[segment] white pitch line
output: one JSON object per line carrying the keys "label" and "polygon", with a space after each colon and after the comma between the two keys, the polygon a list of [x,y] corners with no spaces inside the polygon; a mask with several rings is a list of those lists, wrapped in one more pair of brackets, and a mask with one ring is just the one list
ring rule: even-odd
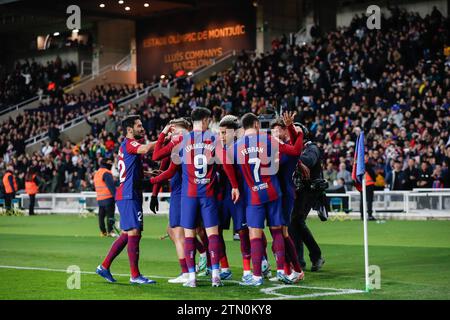
{"label": "white pitch line", "polygon": [[[26,270],[44,271],[57,272],[62,272],[67,273],[67,270],[61,269],[56,269],[37,267],[26,267],[14,266],[0,265],[0,269],[5,269]],[[168,279],[173,277],[161,276],[155,276],[151,275],[150,278],[157,278]],[[114,274],[114,276],[124,277],[128,277],[131,275],[127,274]],[[84,271],[80,271],[81,274],[97,274],[94,272]]]}
{"label": "white pitch line", "polygon": [[[254,299],[257,300],[276,300],[295,299],[310,298],[326,296],[332,296],[348,294],[364,293],[365,291],[353,289],[344,289],[330,288],[314,287],[304,286],[298,285],[300,286],[294,286],[278,285],[271,288],[265,288],[260,290],[263,294],[274,295],[277,297],[268,298]],[[310,294],[296,295],[289,295],[276,292],[276,290],[283,289],[287,288],[313,289],[320,290],[332,290],[332,292],[314,293]]]}
{"label": "white pitch line", "polygon": [[[261,289],[260,292],[269,295],[273,295],[277,297],[265,298],[258,298],[254,300],[277,300],[294,299],[311,298],[324,296],[328,296],[349,294],[364,293],[365,291],[353,289],[341,289],[335,288],[317,287],[297,285],[292,286],[284,285],[275,285],[275,286],[268,288]],[[332,292],[315,293],[299,295],[289,295],[283,294],[276,292],[276,290],[290,288],[295,288],[300,288],[298,289],[317,290],[327,290]],[[28,267],[18,266],[0,265],[0,269],[28,270],[36,271],[59,272],[67,273],[67,270],[61,269],[56,269],[40,267]],[[164,276],[150,275],[149,278],[169,279],[173,277]],[[84,271],[80,271],[81,274],[87,274],[92,275],[97,273],[94,272]],[[129,274],[114,274],[114,276],[123,277],[129,277]],[[233,280],[228,280],[225,282],[234,283],[239,283],[239,281]],[[204,281],[204,279],[197,279],[200,281]]]}

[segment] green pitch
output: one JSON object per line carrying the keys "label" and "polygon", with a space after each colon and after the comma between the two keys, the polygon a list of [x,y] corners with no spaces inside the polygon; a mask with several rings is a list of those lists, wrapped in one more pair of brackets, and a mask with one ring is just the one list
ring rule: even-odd
{"label": "green pitch", "polygon": [[[370,264],[379,266],[381,273],[381,288],[368,293],[358,291],[364,289],[363,246],[362,222],[358,221],[329,221],[324,223],[312,218],[308,223],[322,248],[326,263],[321,271],[316,273],[306,272],[305,280],[298,285],[288,286],[266,281],[262,288],[252,288],[240,287],[236,281],[227,281],[222,288],[211,288],[208,279],[200,280],[198,288],[185,288],[180,285],[167,283],[168,277],[178,276],[179,268],[173,245],[169,239],[159,240],[165,233],[167,217],[150,216],[145,218],[145,230],[141,244],[140,266],[143,274],[158,281],[154,286],[133,286],[128,283],[128,260],[126,249],[113,264],[111,269],[114,274],[124,274],[117,277],[118,283],[109,284],[93,273],[114,240],[99,237],[96,217],[60,216],[54,215],[28,217],[0,217],[0,299],[225,299],[369,299],[450,299],[450,221],[389,221],[381,224],[369,223],[369,242]],[[231,233],[226,233],[227,251],[235,280],[241,278],[241,266],[239,242],[233,241]],[[81,289],[67,289],[67,281],[70,275],[65,272],[70,265],[77,265],[81,270]],[[274,267],[274,259],[270,253],[271,263]]]}

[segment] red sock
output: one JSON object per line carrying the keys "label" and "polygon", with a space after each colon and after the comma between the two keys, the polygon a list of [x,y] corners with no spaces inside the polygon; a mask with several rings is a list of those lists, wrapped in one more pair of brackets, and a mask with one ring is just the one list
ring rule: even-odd
{"label": "red sock", "polygon": [[220,260],[220,267],[223,268],[229,268],[229,265],[226,254],[225,256],[223,256]]}
{"label": "red sock", "polygon": [[128,235],[124,233],[122,233],[119,238],[114,241],[110,250],[102,263],[103,268],[108,269],[109,269],[111,264],[113,261],[121,252],[127,244],[128,240]]}
{"label": "red sock", "polygon": [[284,270],[285,258],[285,248],[283,235],[281,229],[271,229],[272,239],[273,237],[272,249],[276,259],[277,270]]}
{"label": "red sock", "polygon": [[243,258],[243,270],[246,271],[251,271],[251,259],[249,258]]}
{"label": "red sock", "polygon": [[240,242],[240,247],[243,260],[243,267],[244,271],[250,271],[251,269],[251,264],[250,266],[251,260],[251,246],[249,237],[249,233],[248,229],[244,229],[239,232]]}
{"label": "red sock", "polygon": [[207,257],[207,267],[210,268],[211,268],[211,258],[209,248],[208,250],[209,245],[208,236],[207,238],[206,232],[202,232],[198,234],[203,245],[206,251]]}
{"label": "red sock", "polygon": [[220,267],[223,268],[229,268],[229,265],[226,253],[226,248],[224,238],[223,239],[223,234],[220,234],[219,237],[221,243],[222,249],[221,251],[222,255],[220,258]]}
{"label": "red sock", "polygon": [[219,238],[221,243],[222,250],[221,252],[222,256],[220,258],[221,260],[224,256],[226,260],[227,257],[226,252],[226,247],[225,242],[223,236],[223,234],[219,234]]}
{"label": "red sock", "polygon": [[195,246],[194,239],[193,237],[186,237],[185,240],[185,249],[184,247],[185,253],[185,259],[189,274],[195,272],[195,256],[196,250]]}
{"label": "red sock", "polygon": [[219,235],[212,235],[208,237],[209,243],[208,248],[210,253],[211,261],[211,266],[213,270],[218,269],[219,269],[219,261],[221,256],[223,256],[223,250]]}
{"label": "red sock", "polygon": [[195,237],[194,240],[197,251],[201,254],[203,254],[206,250],[205,246]]}
{"label": "red sock", "polygon": [[208,238],[205,231],[204,231],[200,233],[199,232],[199,236],[202,243],[206,250],[207,250],[208,246]]}
{"label": "red sock", "polygon": [[298,257],[294,242],[290,236],[286,237],[288,238],[284,238],[285,243],[286,255],[286,259],[289,259],[289,262],[292,263],[295,272],[301,273],[302,269],[300,264],[298,260]]}
{"label": "red sock", "polygon": [[261,238],[255,238],[250,240],[251,246],[251,255],[253,267],[253,274],[256,276],[262,276],[262,269],[261,267],[264,250],[263,246],[263,242]]}
{"label": "red sock", "polygon": [[188,271],[187,262],[186,264],[186,260],[184,257],[183,259],[179,259],[179,263],[181,268],[181,272],[183,273],[187,273]]}
{"label": "red sock", "polygon": [[138,265],[139,257],[139,244],[141,237],[140,235],[129,235],[128,238],[128,244],[127,248],[130,265],[131,276],[134,278],[139,277],[140,273]]}
{"label": "red sock", "polygon": [[290,275],[291,274],[291,270],[290,263],[289,264],[286,260],[284,266],[284,271],[286,275]]}
{"label": "red sock", "polygon": [[267,259],[268,261],[267,248],[267,239],[265,235],[264,230],[262,234],[263,248],[263,257]]}
{"label": "red sock", "polygon": [[211,258],[210,251],[208,250],[206,251],[207,261],[207,268],[211,269]]}

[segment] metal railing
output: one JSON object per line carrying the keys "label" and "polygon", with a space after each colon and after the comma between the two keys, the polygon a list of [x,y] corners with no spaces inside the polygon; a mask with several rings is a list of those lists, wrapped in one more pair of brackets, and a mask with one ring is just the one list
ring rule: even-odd
{"label": "metal railing", "polygon": [[[7,109],[0,110],[0,116],[4,115],[10,112],[18,110],[24,106],[29,104],[35,101],[39,100],[39,96],[35,96],[31,98],[21,102],[17,104],[6,108]],[[43,97],[42,95],[41,98]]]}
{"label": "metal railing", "polygon": [[[98,211],[98,205],[95,192],[84,192],[80,193],[58,193],[36,194],[35,211],[39,213],[78,214]],[[169,210],[169,205],[170,193],[160,193],[158,196],[160,204],[159,207],[158,214],[168,214]],[[143,210],[145,215],[150,214],[149,203],[152,193],[144,193],[143,198]],[[18,196],[20,203],[20,207],[26,210],[29,206],[29,196],[25,194],[22,194]],[[117,206],[116,208],[116,213],[118,213]]]}
{"label": "metal railing", "polygon": [[[431,218],[450,219],[450,192],[438,191],[425,192],[405,191],[376,191],[374,201],[374,214],[383,215],[387,217],[410,219],[418,218],[425,219]],[[97,206],[96,196],[95,192],[84,192],[80,193],[57,193],[37,194],[36,203],[37,212],[50,213],[79,213],[83,210],[96,210]],[[327,198],[331,200],[338,198],[344,198],[348,200],[345,206],[342,200],[341,209],[345,207],[351,211],[353,216],[359,216],[359,206],[360,196],[359,192],[353,191],[345,193],[328,193]],[[160,209],[159,213],[168,213],[168,204],[170,197],[170,193],[159,193]],[[144,215],[149,213],[149,204],[151,193],[144,193],[144,205],[143,203]],[[26,194],[18,195],[22,208],[28,208],[29,198]],[[337,201],[331,201],[335,205]]]}
{"label": "metal railing", "polygon": [[[62,132],[71,128],[83,121],[87,117],[91,117],[96,115],[102,112],[107,110],[109,106],[109,102],[102,106],[90,112],[85,115],[82,115],[58,126],[62,134]],[[142,95],[146,94],[159,86],[156,83],[155,85],[150,86],[137,91],[127,96],[117,100],[117,104],[120,106],[126,103],[130,103],[133,100],[142,97]],[[48,132],[43,132],[24,141],[26,145],[38,143],[46,139],[48,135]]]}
{"label": "metal railing", "polygon": [[[102,68],[97,72],[93,72],[92,65],[91,66],[91,73],[85,75],[83,74],[84,70],[79,74],[83,76],[79,80],[64,87],[63,86],[63,91],[66,92],[72,90],[90,80],[94,79],[94,78],[104,74],[109,71],[114,70],[121,70],[117,67],[132,56],[128,55],[123,58],[116,64],[111,64],[107,65]],[[0,116],[1,116],[13,111],[18,110],[27,105],[35,101],[39,100],[39,95],[36,96],[21,102],[15,105],[5,108],[7,109],[0,110]],[[81,62],[86,62],[85,60]]]}
{"label": "metal railing", "polygon": [[136,71],[131,69],[131,54],[129,54],[123,58],[117,63],[114,66],[114,70],[129,71]]}
{"label": "metal railing", "polygon": [[[373,213],[395,213],[420,215],[422,213],[432,213],[433,216],[441,216],[450,218],[450,189],[416,189],[412,191],[374,191]],[[356,191],[351,191],[344,193],[328,193],[327,198],[346,198],[348,202],[347,208],[355,212],[359,212],[360,208],[360,193]]]}

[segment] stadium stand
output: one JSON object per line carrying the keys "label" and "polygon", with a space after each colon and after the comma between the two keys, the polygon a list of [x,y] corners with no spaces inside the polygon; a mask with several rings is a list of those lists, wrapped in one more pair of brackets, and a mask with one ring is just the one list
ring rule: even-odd
{"label": "stadium stand", "polygon": [[393,10],[391,17],[383,20],[383,25],[390,26],[376,32],[367,32],[365,19],[356,16],[350,26],[315,37],[311,43],[291,47],[285,37],[273,42],[272,51],[264,54],[242,53],[230,69],[215,74],[202,85],[194,84],[189,77],[177,81],[177,93],[173,98],[149,96],[144,103],[118,108],[102,122],[91,123],[91,134],[77,144],[70,142],[63,144],[56,139],[44,144],[40,151],[29,155],[24,154],[24,139],[43,130],[48,130],[51,124],[59,124],[77,114],[90,110],[102,102],[113,100],[133,90],[129,87],[113,88],[97,88],[87,95],[62,95],[40,109],[29,111],[21,118],[4,122],[1,126],[0,145],[0,170],[4,170],[7,164],[12,164],[17,172],[19,186],[23,186],[23,176],[29,165],[36,166],[47,182],[45,192],[59,192],[92,190],[92,174],[103,156],[115,155],[120,142],[120,120],[123,115],[133,113],[141,115],[150,140],[155,140],[158,132],[173,118],[187,116],[192,108],[202,105],[213,110],[217,119],[228,113],[239,115],[249,112],[259,114],[277,114],[285,110],[297,110],[297,120],[308,126],[317,142],[324,150],[328,174],[333,184],[339,185],[347,177],[353,161],[354,141],[362,128],[366,133],[368,153],[376,162],[377,186],[382,190],[388,183],[386,179],[392,170],[395,160],[416,179],[404,183],[400,189],[411,189],[415,187],[450,188],[450,139],[449,135],[450,57],[444,55],[443,48],[449,33],[449,20],[436,11],[425,17],[402,10]]}
{"label": "stadium stand", "polygon": [[33,60],[29,61],[17,62],[13,70],[8,71],[5,66],[0,65],[0,111],[10,106],[21,102],[35,96],[51,93],[56,90],[72,83],[74,78],[78,75],[77,66],[72,62],[62,62],[60,57],[53,61],[49,61],[45,64],[40,64]]}

